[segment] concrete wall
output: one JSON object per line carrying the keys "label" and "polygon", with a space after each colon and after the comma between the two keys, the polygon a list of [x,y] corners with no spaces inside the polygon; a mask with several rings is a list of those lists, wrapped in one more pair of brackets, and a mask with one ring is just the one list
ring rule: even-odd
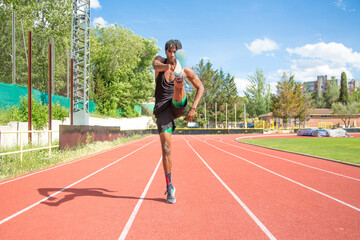
{"label": "concrete wall", "polygon": [[[121,130],[139,130],[151,128],[156,126],[151,117],[142,116],[144,117],[132,118],[124,118],[120,119],[110,118],[105,119],[99,118],[89,117],[89,126],[101,126],[120,127]],[[28,131],[28,126],[27,122],[11,122],[5,126],[0,126],[0,147],[12,147],[20,144],[20,133],[3,133],[7,132]],[[47,145],[48,143],[48,133],[32,133],[32,144]],[[55,120],[52,121],[52,130],[56,130],[59,131],[59,125],[69,125],[70,123],[69,117],[65,121]],[[28,133],[21,133],[21,141],[24,146],[28,141]],[[52,133],[52,140],[55,141],[59,140],[59,133]]]}

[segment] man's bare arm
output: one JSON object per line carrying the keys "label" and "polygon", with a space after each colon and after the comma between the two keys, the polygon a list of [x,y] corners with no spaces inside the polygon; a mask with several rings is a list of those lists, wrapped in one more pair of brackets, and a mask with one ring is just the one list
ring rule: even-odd
{"label": "man's bare arm", "polygon": [[160,71],[161,72],[171,69],[171,65],[169,64],[165,64],[165,58],[161,57],[162,56],[157,56],[154,60],[152,66],[153,64],[153,67],[155,71],[155,79]]}
{"label": "man's bare arm", "polygon": [[189,79],[189,80],[196,89],[196,93],[194,101],[187,115],[186,120],[186,121],[191,122],[193,119],[196,112],[196,109],[202,96],[204,91],[204,87],[202,83],[198,77],[195,74],[191,68],[187,67],[184,70],[187,79]]}

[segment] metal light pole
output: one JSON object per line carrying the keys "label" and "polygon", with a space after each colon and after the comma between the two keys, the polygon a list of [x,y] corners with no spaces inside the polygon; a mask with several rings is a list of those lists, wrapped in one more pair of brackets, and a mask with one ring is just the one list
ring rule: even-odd
{"label": "metal light pole", "polygon": [[16,73],[15,56],[15,12],[13,8],[12,13],[12,58],[13,62],[12,73],[12,83],[15,84],[16,82]]}
{"label": "metal light pole", "polygon": [[228,117],[227,112],[228,112],[227,109],[227,102],[226,104],[226,128],[228,128],[228,120],[227,115]]}
{"label": "metal light pole", "polygon": [[234,116],[235,120],[234,118],[235,122],[235,126],[234,126],[236,129],[236,102],[235,104],[235,118]]}
{"label": "metal light pole", "polygon": [[244,101],[244,127],[247,128],[247,124],[246,115],[246,104]]}
{"label": "metal light pole", "polygon": [[69,99],[69,50],[66,50],[67,56],[67,96]]}
{"label": "metal light pole", "polygon": [[205,105],[204,107],[205,117],[205,128],[207,128],[206,119],[206,103],[206,101],[204,105]]}
{"label": "metal light pole", "polygon": [[217,129],[217,103],[215,103],[215,126]]}
{"label": "metal light pole", "polygon": [[55,64],[54,66],[55,60],[55,54],[54,49],[55,47],[54,42],[54,38],[52,38],[51,41],[52,42],[51,47],[51,54],[52,60],[51,58],[52,64],[51,68],[52,68],[51,74],[52,82],[52,93],[56,94],[55,93],[55,86],[54,81],[55,77],[54,74]]}
{"label": "metal light pole", "polygon": [[28,140],[30,144],[32,141],[32,135],[30,131],[32,130],[32,94],[31,96],[32,90],[32,33],[30,30],[28,33],[28,76],[28,132]]}

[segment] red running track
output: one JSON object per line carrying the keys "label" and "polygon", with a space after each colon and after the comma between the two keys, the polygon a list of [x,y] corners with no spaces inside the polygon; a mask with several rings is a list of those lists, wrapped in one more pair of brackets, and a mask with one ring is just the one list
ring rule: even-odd
{"label": "red running track", "polygon": [[161,163],[161,150],[158,136],[153,135],[91,156],[0,183],[0,239],[159,239],[333,239],[360,239],[360,168],[333,162],[277,151],[240,143],[233,141],[241,135],[191,136],[174,135],[172,143],[173,172],[172,179],[176,189],[176,205],[165,204],[165,180]]}

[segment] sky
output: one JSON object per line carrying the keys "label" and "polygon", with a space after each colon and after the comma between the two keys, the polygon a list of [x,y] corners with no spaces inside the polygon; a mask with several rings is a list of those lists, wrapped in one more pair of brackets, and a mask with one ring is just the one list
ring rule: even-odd
{"label": "sky", "polygon": [[193,67],[202,59],[209,60],[213,65],[214,69],[221,69],[235,77],[238,90],[240,96],[249,84],[248,77],[255,74],[256,69],[262,69],[273,92],[284,71],[288,76],[294,75],[296,81],[302,82],[315,81],[319,75],[335,76],[339,80],[342,72],[346,72],[348,80],[355,79],[360,80],[360,0],[215,0],[148,1],[144,0],[91,0],[91,21],[93,25],[98,24],[105,27],[110,27],[116,24],[124,27],[145,38],[154,38],[161,49],[158,54],[165,57],[164,45],[170,39],[178,39],[182,42],[183,48],[186,52],[188,66]]}

